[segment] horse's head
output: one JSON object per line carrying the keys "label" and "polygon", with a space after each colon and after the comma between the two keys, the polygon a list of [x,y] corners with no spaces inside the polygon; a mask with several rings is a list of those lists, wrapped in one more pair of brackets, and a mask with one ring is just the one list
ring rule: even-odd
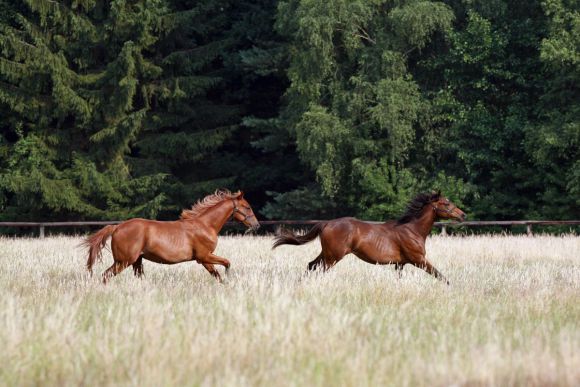
{"label": "horse's head", "polygon": [[245,195],[240,191],[239,195],[236,198],[232,199],[234,206],[232,216],[234,219],[242,223],[252,230],[257,230],[260,226],[260,225],[250,205],[243,195]]}
{"label": "horse's head", "polygon": [[437,218],[444,219],[454,219],[460,221],[465,221],[467,215],[453,203],[439,192],[433,193],[433,195],[430,203],[435,213]]}

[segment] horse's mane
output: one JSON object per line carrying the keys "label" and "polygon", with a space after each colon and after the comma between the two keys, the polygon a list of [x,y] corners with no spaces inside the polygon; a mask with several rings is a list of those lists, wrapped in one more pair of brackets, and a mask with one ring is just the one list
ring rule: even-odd
{"label": "horse's mane", "polygon": [[402,224],[407,223],[420,216],[421,213],[425,205],[438,200],[441,196],[440,191],[435,193],[421,193],[418,195],[408,203],[405,213],[397,220],[397,224]]}
{"label": "horse's mane", "polygon": [[216,190],[215,194],[208,195],[193,205],[191,209],[186,209],[182,210],[180,217],[181,220],[190,220],[195,218],[202,214],[206,210],[220,203],[225,200],[237,198],[240,194],[240,192],[231,193],[229,190],[223,189],[221,190]]}

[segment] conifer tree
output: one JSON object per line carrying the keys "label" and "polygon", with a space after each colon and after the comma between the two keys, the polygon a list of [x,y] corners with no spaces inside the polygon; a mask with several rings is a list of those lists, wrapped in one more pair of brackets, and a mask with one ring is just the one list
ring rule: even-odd
{"label": "conifer tree", "polygon": [[170,31],[161,38],[157,45],[163,74],[159,82],[159,92],[148,115],[146,127],[137,145],[142,168],[169,174],[167,194],[173,210],[191,203],[191,198],[198,198],[220,187],[238,187],[244,189],[255,204],[265,201],[268,187],[277,187],[282,180],[280,174],[292,168],[290,163],[279,169],[271,167],[272,153],[265,145],[265,128],[270,128],[277,113],[277,102],[283,91],[285,75],[279,67],[284,58],[282,45],[272,33],[276,0],[251,1],[226,1],[218,2],[206,1],[172,1],[171,12],[163,19]]}
{"label": "conifer tree", "polygon": [[9,118],[2,123],[4,147],[10,148],[0,176],[0,185],[5,206],[2,217],[14,219],[103,218],[136,216],[155,216],[163,201],[163,195],[159,190],[163,174],[134,176],[130,160],[126,156],[138,135],[150,104],[149,97],[162,70],[148,58],[148,50],[156,41],[155,33],[166,10],[164,4],[158,0],[104,2],[98,1],[69,1],[27,0],[19,8],[7,3],[10,14],[0,28],[0,103]]}

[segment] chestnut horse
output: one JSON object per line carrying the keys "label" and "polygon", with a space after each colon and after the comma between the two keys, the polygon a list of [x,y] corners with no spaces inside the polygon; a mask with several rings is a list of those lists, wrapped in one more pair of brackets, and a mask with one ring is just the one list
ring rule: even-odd
{"label": "chestnut horse", "polygon": [[308,233],[300,236],[288,230],[281,231],[275,240],[273,248],[286,244],[293,245],[301,245],[320,237],[322,252],[312,261],[308,265],[308,270],[314,270],[322,265],[324,271],[330,269],[347,254],[352,253],[364,261],[373,264],[394,264],[400,276],[405,264],[410,264],[423,269],[435,277],[449,284],[446,279],[425,257],[425,241],[431,230],[436,219],[455,219],[461,221],[466,219],[466,214],[438,192],[420,194],[410,202],[404,215],[396,221],[390,221],[380,224],[371,224],[352,218],[341,218],[316,224]]}
{"label": "chestnut horse", "polygon": [[102,258],[102,250],[108,238],[112,236],[111,246],[114,262],[103,274],[104,284],[111,277],[118,274],[132,264],[135,276],[140,277],[143,273],[143,259],[164,264],[172,264],[194,260],[203,265],[211,275],[221,281],[221,276],[213,264],[223,265],[227,273],[231,263],[226,259],[213,254],[216,247],[218,234],[226,222],[232,218],[242,223],[253,230],[260,227],[250,205],[244,198],[242,192],[232,193],[226,190],[221,190],[200,200],[189,210],[183,210],[178,221],[157,221],[142,219],[130,219],[118,225],[109,225],[90,236],[83,243],[89,250],[87,264],[87,268],[91,274],[94,263]]}

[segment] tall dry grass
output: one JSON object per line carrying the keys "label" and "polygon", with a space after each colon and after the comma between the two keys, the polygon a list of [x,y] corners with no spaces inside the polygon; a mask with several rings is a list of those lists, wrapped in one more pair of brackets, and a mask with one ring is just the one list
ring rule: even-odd
{"label": "tall dry grass", "polygon": [[[218,385],[222,386],[279,385],[289,386],[466,385],[580,385],[580,238],[575,236],[551,237],[480,236],[476,237],[430,237],[427,249],[429,259],[452,281],[447,287],[418,269],[406,267],[400,280],[392,267],[372,266],[349,255],[326,275],[305,275],[306,263],[318,254],[319,243],[270,251],[270,237],[221,237],[217,253],[232,260],[232,271],[224,284],[217,283],[200,265],[191,262],[168,267],[145,261],[146,278],[138,281],[128,269],[105,286],[84,271],[85,253],[77,248],[80,238],[58,237],[43,239],[0,239],[0,385],[110,385],[125,386]],[[111,264],[110,254],[105,254],[105,261],[95,268],[100,273]]]}

